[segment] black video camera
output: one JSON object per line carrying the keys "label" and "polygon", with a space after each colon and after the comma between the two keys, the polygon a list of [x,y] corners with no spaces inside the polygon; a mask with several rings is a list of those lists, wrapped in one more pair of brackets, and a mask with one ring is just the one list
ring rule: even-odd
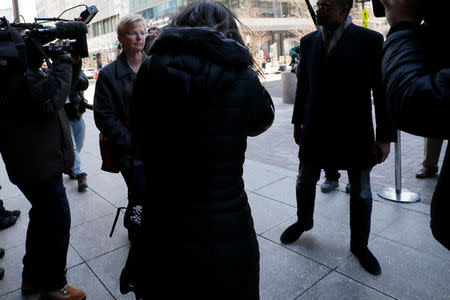
{"label": "black video camera", "polygon": [[[86,24],[91,21],[98,11],[95,6],[89,6],[78,17],[73,20],[60,19],[60,17],[54,18],[35,18],[35,23],[9,23],[5,17],[0,18],[0,59],[13,53],[23,46],[19,44],[16,31],[20,33],[25,44],[28,60],[39,57],[44,58],[65,53],[70,53],[74,56],[89,57],[86,36],[88,31]],[[67,40],[60,46],[55,46],[51,44],[43,46],[56,39],[60,39]],[[44,26],[44,22],[56,22],[54,26]],[[17,48],[12,50],[11,46]],[[25,65],[27,64],[25,59]]]}
{"label": "black video camera", "polygon": [[385,9],[383,5],[380,0],[372,0],[372,4],[375,17],[385,17]]}
{"label": "black video camera", "polygon": [[[26,68],[37,69],[41,67],[43,60],[45,60],[50,70],[54,71],[54,67],[48,58],[54,55],[59,55],[65,53],[70,53],[75,56],[88,57],[88,51],[86,37],[87,29],[86,25],[95,15],[98,11],[95,6],[91,6],[82,12],[79,17],[74,20],[66,20],[59,18],[36,18],[34,23],[9,23],[5,17],[0,17],[0,105],[9,103],[9,100],[15,97],[23,91],[26,85],[25,78],[23,75]],[[56,39],[74,40],[65,42],[60,46],[51,45],[43,46]],[[43,24],[50,21],[56,22],[55,26],[44,26]]]}

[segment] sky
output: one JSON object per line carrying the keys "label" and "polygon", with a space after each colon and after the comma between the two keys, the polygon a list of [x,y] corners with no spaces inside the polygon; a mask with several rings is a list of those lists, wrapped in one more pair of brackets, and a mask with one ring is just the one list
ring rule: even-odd
{"label": "sky", "polygon": [[[36,7],[35,0],[19,0],[19,9],[20,7],[19,13],[24,16],[26,22],[32,22],[34,21],[34,17],[36,17]],[[0,8],[12,8],[12,0],[0,0]],[[22,18],[21,21],[23,22]]]}

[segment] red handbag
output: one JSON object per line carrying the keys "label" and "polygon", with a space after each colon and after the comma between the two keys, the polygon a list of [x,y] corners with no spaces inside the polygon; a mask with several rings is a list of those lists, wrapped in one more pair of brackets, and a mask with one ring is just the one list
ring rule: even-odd
{"label": "red handbag", "polygon": [[100,132],[99,137],[99,143],[102,160],[101,170],[108,172],[115,173],[119,173],[119,167],[117,162],[114,158],[112,149],[111,145],[107,140],[105,136]]}
{"label": "red handbag", "polygon": [[[104,135],[100,132],[99,137],[99,141],[100,149],[102,160],[101,170],[108,172],[115,173],[119,173],[120,171],[118,163],[114,158],[113,153],[112,147]],[[128,119],[124,125],[126,129],[130,121],[130,119]]]}

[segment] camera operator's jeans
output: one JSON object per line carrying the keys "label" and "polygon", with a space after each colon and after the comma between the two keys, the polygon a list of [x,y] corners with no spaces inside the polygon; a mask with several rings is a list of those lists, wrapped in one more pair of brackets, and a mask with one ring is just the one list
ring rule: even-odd
{"label": "camera operator's jeans", "polygon": [[82,173],[85,173],[83,169],[82,168],[80,156],[79,154],[84,144],[85,134],[85,123],[83,118],[82,117],[78,120],[74,119],[75,120],[69,120],[69,121],[74,149],[75,157],[74,166],[72,167],[72,171],[74,174],[76,176]]}
{"label": "camera operator's jeans", "polygon": [[66,260],[69,242],[71,220],[69,203],[66,194],[61,175],[36,185],[17,185],[26,197],[32,206],[29,212],[29,221],[25,246],[26,252],[23,261],[24,266],[22,274],[22,279],[27,280],[38,281],[45,290],[54,290],[62,288],[67,282],[65,275]]}

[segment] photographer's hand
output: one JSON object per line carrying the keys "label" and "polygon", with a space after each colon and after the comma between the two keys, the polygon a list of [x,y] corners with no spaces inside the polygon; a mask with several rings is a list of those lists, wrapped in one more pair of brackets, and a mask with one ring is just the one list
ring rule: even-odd
{"label": "photographer's hand", "polygon": [[[55,41],[55,45],[56,47],[58,46],[62,46],[64,44],[63,40],[57,39],[59,40]],[[67,57],[71,57],[71,54],[69,53],[65,53],[58,56]]]}
{"label": "photographer's hand", "polygon": [[403,21],[415,22],[420,23],[422,19],[421,14],[423,11],[421,8],[425,1],[426,0],[381,0],[385,8],[386,14],[386,18],[390,25],[398,22]]}

